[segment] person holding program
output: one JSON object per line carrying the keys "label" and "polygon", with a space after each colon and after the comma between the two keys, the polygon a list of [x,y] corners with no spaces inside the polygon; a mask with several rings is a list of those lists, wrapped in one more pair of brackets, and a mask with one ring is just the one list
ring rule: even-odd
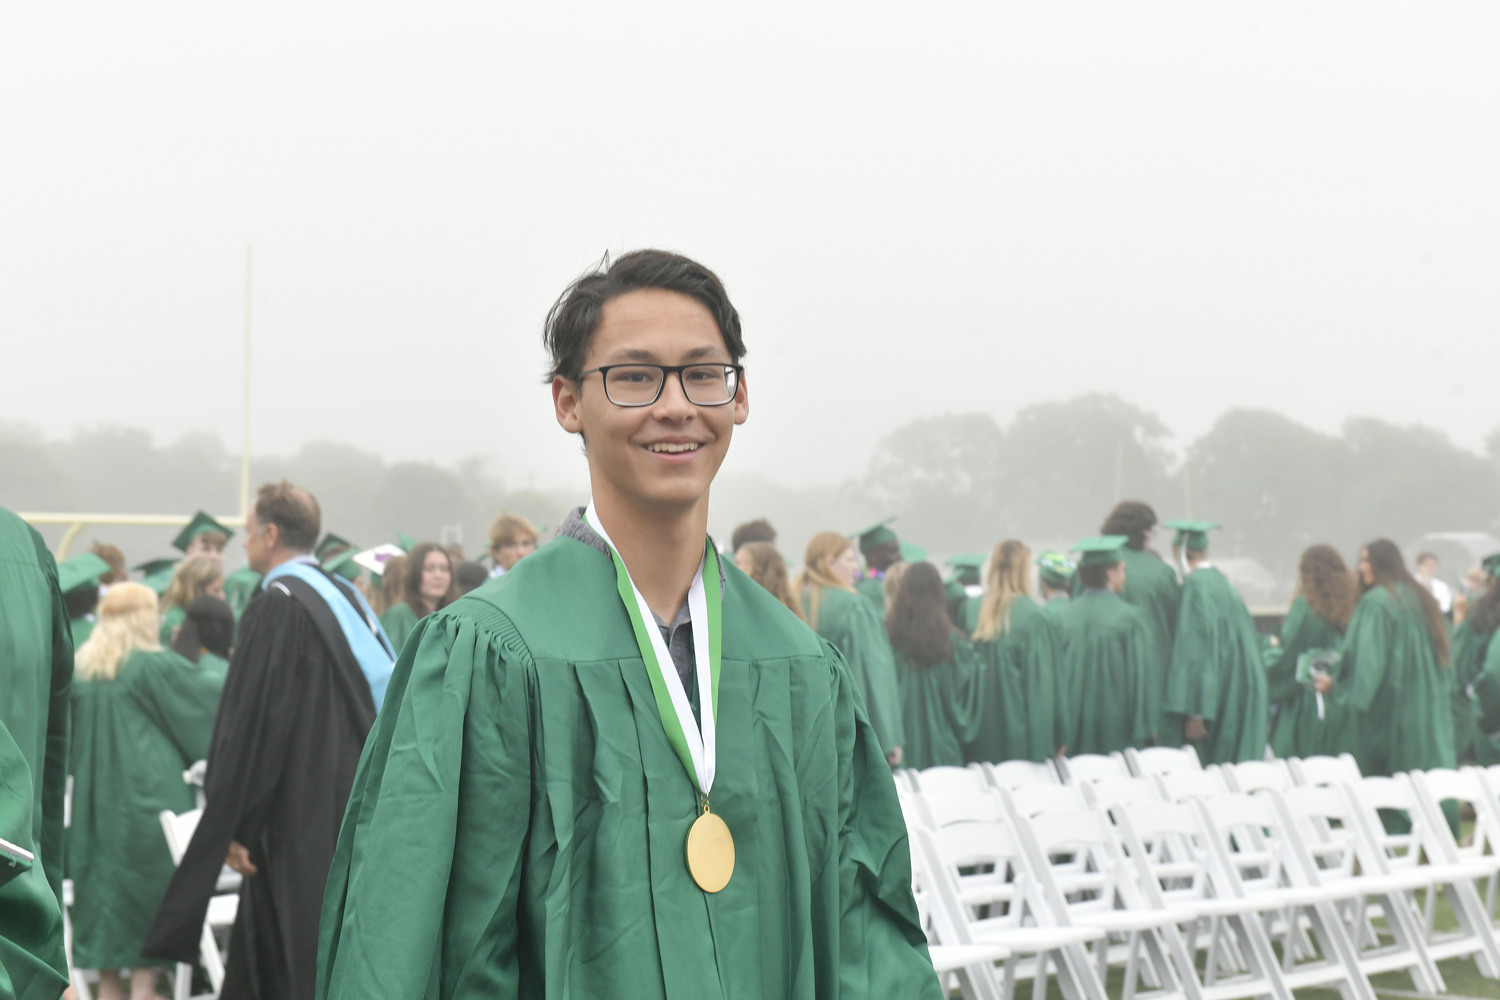
{"label": "person holding program", "polygon": [[499,579],[420,621],[403,651],[356,777],[328,884],[320,943],[318,997],[519,997],[702,998],[941,997],[910,890],[909,849],[891,775],[842,656],[718,552],[707,536],[709,488],[749,407],[739,318],[716,275],[689,259],[656,250],[627,254],[576,281],[551,310],[546,326],[556,420],[585,443],[593,500],[568,516],[555,539]]}

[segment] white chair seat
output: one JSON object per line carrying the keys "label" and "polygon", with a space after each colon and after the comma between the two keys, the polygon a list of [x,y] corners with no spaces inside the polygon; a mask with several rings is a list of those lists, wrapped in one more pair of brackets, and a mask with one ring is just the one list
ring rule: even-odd
{"label": "white chair seat", "polygon": [[239,898],[233,895],[219,895],[210,898],[207,914],[208,923],[216,926],[233,924],[236,918]]}
{"label": "white chair seat", "polygon": [[1098,926],[1111,933],[1125,933],[1188,923],[1196,920],[1199,914],[1193,910],[1181,908],[1156,910],[1126,910],[1092,911],[1082,915],[1093,926]]}
{"label": "white chair seat", "polygon": [[984,943],[1002,945],[1015,952],[1031,953],[1054,950],[1068,946],[1088,943],[1106,937],[1107,933],[1102,927],[1085,926],[1004,928],[982,933]]}
{"label": "white chair seat", "polygon": [[1010,949],[1001,945],[988,944],[984,945],[929,945],[929,952],[935,971],[939,973],[952,972],[971,965],[992,963],[1003,960],[1010,956]]}

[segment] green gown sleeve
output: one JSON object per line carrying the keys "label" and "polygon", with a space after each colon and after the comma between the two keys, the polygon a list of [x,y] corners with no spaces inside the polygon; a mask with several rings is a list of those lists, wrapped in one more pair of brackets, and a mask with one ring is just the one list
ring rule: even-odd
{"label": "green gown sleeve", "polygon": [[177,630],[185,620],[186,616],[185,609],[175,604],[166,610],[162,617],[162,621],[159,630],[159,640],[163,647],[168,647],[174,639]]}
{"label": "green gown sleeve", "polygon": [[1184,587],[1179,619],[1169,669],[1163,710],[1170,714],[1185,717],[1200,717],[1210,726],[1216,717],[1220,694],[1220,682],[1216,662],[1213,631],[1213,609],[1207,599],[1206,588],[1189,576],[1189,583]]}
{"label": "green gown sleeve", "polygon": [[381,624],[392,644],[392,648],[399,653],[402,649],[407,638],[413,631],[419,619],[416,613],[409,604],[403,601],[392,606],[380,618]]}
{"label": "green gown sleeve", "polygon": [[141,659],[141,672],[135,682],[136,700],[144,716],[166,736],[183,760],[189,763],[206,759],[211,741],[218,702],[223,688],[226,674],[194,664],[168,651]]}
{"label": "green gown sleeve", "polygon": [[1384,593],[1372,590],[1358,604],[1344,641],[1336,686],[1341,704],[1362,715],[1370,713],[1385,682],[1395,635],[1397,623],[1386,603]]}
{"label": "green gown sleeve", "polygon": [[841,652],[863,697],[866,710],[885,753],[889,754],[904,744],[900,688],[894,657],[884,624],[868,602],[842,591],[825,589],[822,596],[819,632],[831,641]]}
{"label": "green gown sleeve", "polygon": [[1296,657],[1287,655],[1289,651],[1294,653],[1302,647],[1301,633],[1308,620],[1310,613],[1305,600],[1299,595],[1293,602],[1278,634],[1279,645],[1265,649],[1265,660],[1269,700],[1274,703],[1286,701],[1300,693],[1301,685],[1296,682]]}

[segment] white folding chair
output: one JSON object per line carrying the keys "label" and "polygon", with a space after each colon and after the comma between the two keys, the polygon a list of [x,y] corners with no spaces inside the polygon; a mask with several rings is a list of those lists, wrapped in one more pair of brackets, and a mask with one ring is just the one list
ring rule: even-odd
{"label": "white folding chair", "polygon": [[1056,784],[1061,782],[1053,760],[1049,759],[1041,762],[1018,760],[981,764],[991,784],[996,787],[1009,789],[1031,784]]}
{"label": "white folding chair", "polygon": [[206,778],[207,762],[205,758],[195,762],[187,769],[182,772],[183,782],[194,787],[196,798],[196,807],[202,810],[206,801],[204,790],[204,786]]}
{"label": "white folding chair", "polygon": [[951,792],[978,793],[991,787],[985,773],[977,766],[967,767],[936,766],[917,771],[908,771],[913,790],[923,795],[943,794]]}
{"label": "white folding chair", "polygon": [[[224,957],[215,938],[216,931],[226,936],[234,924],[239,899],[237,893],[239,876],[231,874],[220,878],[215,895],[211,897],[200,939],[200,961],[207,973],[214,997],[222,990],[224,979]],[[159,816],[168,848],[175,866],[180,863],[202,814],[201,808],[179,814],[164,809]],[[191,991],[192,965],[179,963],[176,968],[174,1000],[188,1000]]]}
{"label": "white folding chair", "polygon": [[[1300,786],[1281,793],[1271,790],[1263,792],[1276,806],[1293,841],[1287,855],[1298,862],[1310,883],[1356,893],[1337,902],[1360,968],[1367,976],[1390,971],[1406,971],[1415,989],[1428,994],[1444,992],[1447,986],[1426,946],[1414,892],[1430,887],[1430,882],[1388,872],[1380,847],[1373,843],[1345,789],[1325,786]],[[1386,942],[1368,922],[1371,900],[1379,905],[1390,940]]]}
{"label": "white folding chair", "polygon": [[[997,944],[1011,950],[1012,956],[1005,960],[1002,993],[1004,1000],[1013,997],[1015,980],[1028,974],[1033,979],[1033,1000],[1044,1000],[1052,967],[1068,1000],[1106,1000],[1106,994],[1082,945],[1105,938],[1105,930],[1091,926],[1058,926],[1056,915],[1038,913],[1045,906],[1008,823],[961,823],[935,830],[916,830],[920,850],[924,852],[934,900],[932,915],[939,943],[960,945]],[[987,892],[981,899],[966,895],[960,888],[960,871],[988,869]],[[1024,968],[1017,958],[1022,954],[1036,957]]]}
{"label": "white folding chair", "polygon": [[[1138,890],[1149,904],[1162,910],[1175,906],[1197,912],[1200,921],[1190,927],[1185,951],[1194,968],[1188,986],[1195,984],[1202,1000],[1231,1000],[1265,997],[1288,1000],[1293,996],[1283,976],[1261,919],[1268,906],[1260,901],[1233,894],[1214,895],[1224,880],[1215,881],[1209,867],[1214,861],[1213,836],[1192,806],[1151,799],[1117,805],[1109,811],[1126,858],[1134,867]],[[1197,968],[1199,936],[1206,936],[1203,965]]]}
{"label": "white folding chair", "polygon": [[[1016,809],[1006,793],[1014,830],[1047,905],[1041,913],[1065,926],[1080,924],[1099,927],[1125,941],[1114,947],[1108,937],[1095,942],[1094,955],[1100,982],[1107,982],[1111,965],[1124,965],[1124,1000],[1133,1000],[1138,995],[1159,1000],[1199,1000],[1193,968],[1179,928],[1197,921],[1197,914],[1190,909],[1151,906],[1142,895],[1106,815],[1095,808],[1049,810],[1029,817]],[[1073,876],[1077,859],[1086,859],[1097,881],[1088,889],[1079,889]],[[1149,990],[1140,992],[1143,979]]]}
{"label": "white folding chair", "polygon": [[1220,769],[1215,766],[1200,770],[1179,770],[1157,774],[1153,776],[1163,798],[1168,801],[1182,802],[1192,798],[1223,794],[1230,791]]}
{"label": "white folding chair", "polygon": [[1363,776],[1358,764],[1352,754],[1344,753],[1337,756],[1316,756],[1304,758],[1289,758],[1287,763],[1297,785],[1344,785],[1359,781]]}
{"label": "white folding chair", "polygon": [[1219,769],[1230,792],[1248,793],[1267,788],[1282,792],[1294,786],[1296,782],[1286,761],[1282,759],[1219,764]]}
{"label": "white folding chair", "polygon": [[1281,978],[1292,990],[1314,985],[1335,985],[1347,1000],[1375,1000],[1375,994],[1334,904],[1361,894],[1359,887],[1315,884],[1309,875],[1310,861],[1298,855],[1298,835],[1266,792],[1249,795],[1230,793],[1197,798],[1192,801],[1206,829],[1213,830],[1211,841],[1215,862],[1210,869],[1216,896],[1240,896],[1256,901],[1265,914],[1279,917],[1267,925],[1274,934],[1278,922],[1283,936]]}
{"label": "white folding chair", "polygon": [[1202,763],[1195,749],[1189,745],[1180,748],[1164,747],[1152,747],[1143,749],[1127,748],[1124,752],[1125,760],[1131,772],[1139,777],[1148,777],[1158,774],[1164,774],[1182,770],[1202,770]]}
{"label": "white folding chair", "polygon": [[[1442,769],[1412,773],[1402,782],[1412,797],[1413,831],[1429,863],[1416,866],[1418,871],[1427,873],[1435,883],[1448,886],[1450,905],[1460,930],[1439,940],[1435,930],[1436,908],[1429,893],[1426,926],[1432,952],[1440,958],[1471,954],[1482,973],[1491,978],[1500,977],[1500,952],[1492,908],[1488,905],[1500,876],[1500,821],[1482,773],[1474,767],[1458,771]],[[1452,835],[1441,802],[1451,799],[1472,808],[1475,815],[1473,835],[1468,845],[1460,845]]]}
{"label": "white folding chair", "polygon": [[1143,801],[1165,801],[1161,789],[1155,780],[1141,777],[1134,777],[1125,779],[1083,784],[1082,788],[1085,800],[1091,805],[1106,810],[1114,806]]}
{"label": "white folding chair", "polygon": [[1066,783],[1073,784],[1111,780],[1132,777],[1122,753],[1116,752],[1106,755],[1088,754],[1059,758],[1058,764],[1061,775]]}

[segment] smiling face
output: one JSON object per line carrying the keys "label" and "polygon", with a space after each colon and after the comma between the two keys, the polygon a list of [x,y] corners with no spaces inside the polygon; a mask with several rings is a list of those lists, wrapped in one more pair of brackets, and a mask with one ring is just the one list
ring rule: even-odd
{"label": "smiling face", "polygon": [[[677,376],[669,374],[655,403],[637,407],[618,407],[606,397],[601,374],[593,373],[576,383],[559,375],[552,384],[558,424],[585,439],[595,497],[643,511],[677,512],[705,501],[711,483],[726,454],[733,428],[748,417],[748,397],[743,379],[732,402],[721,406],[697,406],[687,401]],[[712,316],[696,299],[663,289],[637,289],[607,301],[582,365],[583,371],[614,364],[645,363],[672,366],[697,363],[734,363]]]}
{"label": "smiling face", "polygon": [[427,553],[423,562],[420,591],[421,596],[429,603],[434,603],[442,599],[451,586],[452,576],[448,555],[441,550],[435,549]]}

